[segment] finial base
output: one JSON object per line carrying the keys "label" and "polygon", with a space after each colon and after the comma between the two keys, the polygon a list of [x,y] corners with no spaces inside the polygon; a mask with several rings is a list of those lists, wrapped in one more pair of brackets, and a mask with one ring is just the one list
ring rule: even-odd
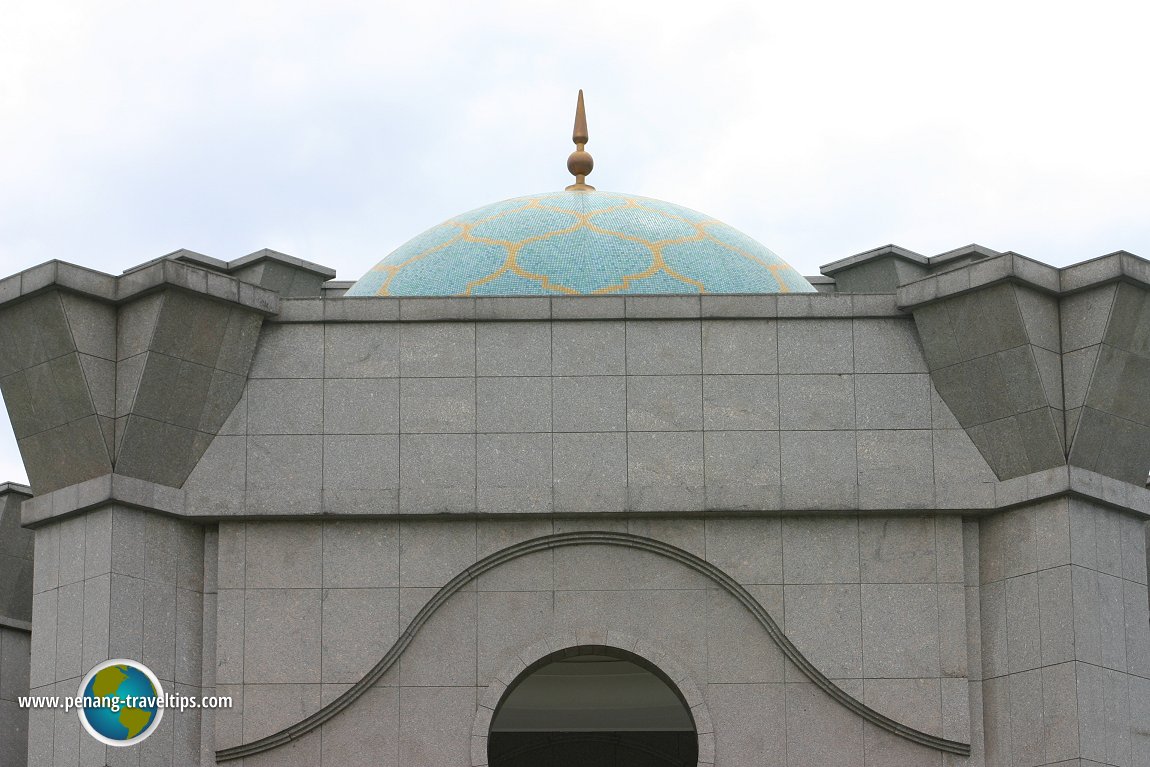
{"label": "finial base", "polygon": [[565,191],[595,191],[595,187],[584,183],[577,183],[565,187]]}

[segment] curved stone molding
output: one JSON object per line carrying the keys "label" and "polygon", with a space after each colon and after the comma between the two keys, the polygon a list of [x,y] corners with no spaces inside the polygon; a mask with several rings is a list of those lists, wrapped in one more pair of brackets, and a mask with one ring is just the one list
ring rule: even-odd
{"label": "curved stone molding", "polygon": [[896,721],[872,709],[840,688],[811,663],[790,641],[760,603],[742,586],[716,566],[686,551],[660,541],[631,534],[600,531],[584,531],[549,535],[512,545],[480,560],[455,576],[427,602],[383,657],[363,678],[326,706],[295,724],[264,738],[216,752],[217,761],[224,762],[264,752],[298,739],[316,729],[342,711],[374,685],[396,662],[426,622],[451,597],[474,579],[498,566],[535,552],[577,545],[597,545],[618,546],[650,552],[680,563],[708,578],[740,602],[758,621],[772,640],[792,663],[820,689],[849,710],[874,725],[912,742],[944,752],[966,756],[970,755],[970,745],[926,733]]}
{"label": "curved stone molding", "polygon": [[668,678],[682,697],[694,722],[698,745],[698,767],[713,767],[715,748],[712,720],[703,695],[691,679],[682,664],[653,643],[610,628],[580,628],[567,633],[546,638],[519,651],[516,659],[502,668],[481,696],[472,729],[471,752],[471,767],[488,767],[487,738],[495,711],[512,684],[525,672],[560,654],[615,654],[635,656],[656,669]]}

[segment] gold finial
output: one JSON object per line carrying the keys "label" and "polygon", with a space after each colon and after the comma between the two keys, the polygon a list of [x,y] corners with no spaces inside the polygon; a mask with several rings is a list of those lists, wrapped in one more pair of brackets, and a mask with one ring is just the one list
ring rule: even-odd
{"label": "gold finial", "polygon": [[589,139],[583,93],[581,88],[578,94],[577,108],[572,139],[577,148],[568,158],[567,163],[568,171],[576,177],[576,183],[566,187],[567,191],[590,191],[596,188],[585,183],[586,176],[590,174],[594,166],[593,158],[584,148]]}

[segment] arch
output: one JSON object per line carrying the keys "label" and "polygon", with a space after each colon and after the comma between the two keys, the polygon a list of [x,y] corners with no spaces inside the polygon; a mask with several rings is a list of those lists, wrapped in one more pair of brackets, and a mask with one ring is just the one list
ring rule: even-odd
{"label": "arch", "polygon": [[297,739],[316,729],[352,703],[374,685],[399,658],[421,628],[448,599],[473,580],[498,566],[535,552],[575,545],[601,545],[626,547],[650,552],[680,563],[708,578],[738,601],[751,613],[782,652],[816,686],[846,708],[876,726],[909,741],[947,753],[970,756],[970,745],[920,731],[876,711],[840,688],[808,660],[785,635],[764,607],[741,585],[718,567],[689,552],[658,540],[627,533],[600,531],[577,531],[543,536],[511,545],[478,561],[458,574],[436,592],[412,620],[380,661],[360,680],[330,703],[293,725],[259,740],[216,751],[217,762],[230,761],[273,749]]}
{"label": "arch", "polygon": [[656,672],[681,699],[693,721],[698,743],[698,767],[713,767],[715,749],[712,719],[704,697],[681,663],[654,643],[610,628],[583,627],[567,633],[553,635],[519,651],[516,659],[499,670],[494,680],[481,695],[472,728],[471,767],[488,767],[488,736],[495,713],[515,682],[554,659],[569,654],[606,654],[638,659],[646,666]]}

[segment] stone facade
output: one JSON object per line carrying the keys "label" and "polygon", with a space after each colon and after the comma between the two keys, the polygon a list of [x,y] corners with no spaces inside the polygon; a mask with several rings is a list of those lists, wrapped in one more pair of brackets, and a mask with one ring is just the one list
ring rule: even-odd
{"label": "stone facade", "polygon": [[[1150,765],[1150,627],[1146,523],[1150,500],[1150,263],[1123,253],[1061,269],[975,247],[928,259],[892,246],[830,265],[812,295],[457,298],[343,298],[330,270],[267,251],[231,264],[183,252],[115,278],[55,262],[0,282],[0,383],[36,495],[5,494],[35,537],[35,577],[23,588],[31,622],[30,681],[19,672],[28,625],[0,626],[0,756],[22,737],[7,690],[70,694],[93,664],[114,656],[139,659],[177,692],[231,695],[233,709],[167,714],[155,735],[132,749],[106,748],[83,734],[74,713],[31,711],[28,765],[484,766],[491,713],[523,670],[552,653],[606,647],[645,659],[675,682],[697,726],[700,765],[849,765]],[[5,575],[24,559],[5,550]]]}

